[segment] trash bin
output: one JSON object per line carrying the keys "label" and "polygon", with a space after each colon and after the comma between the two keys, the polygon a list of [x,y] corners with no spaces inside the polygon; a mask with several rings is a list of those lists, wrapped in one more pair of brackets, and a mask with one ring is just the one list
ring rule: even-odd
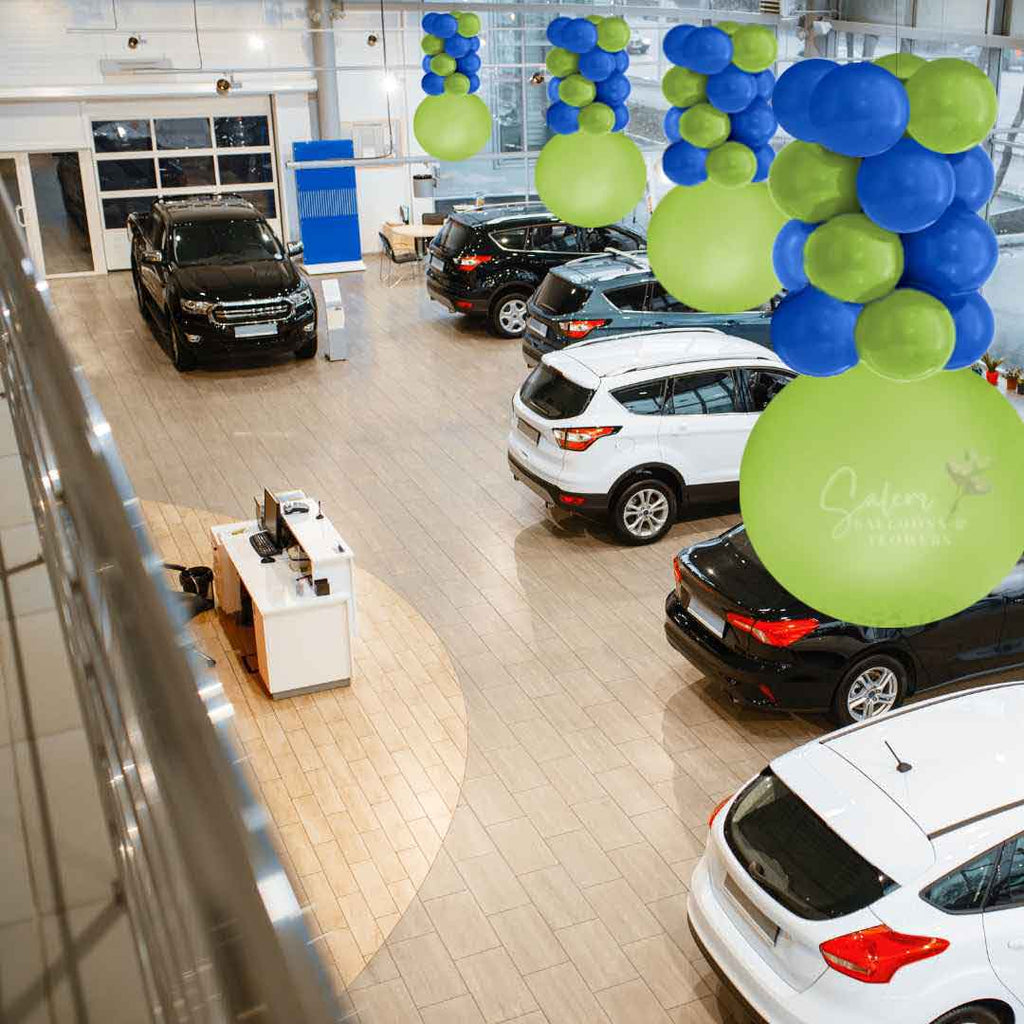
{"label": "trash bin", "polygon": [[323,281],[323,294],[327,317],[327,350],[324,357],[329,361],[344,360],[348,358],[348,341],[345,329],[345,315],[341,297],[339,282],[335,279],[328,279]]}

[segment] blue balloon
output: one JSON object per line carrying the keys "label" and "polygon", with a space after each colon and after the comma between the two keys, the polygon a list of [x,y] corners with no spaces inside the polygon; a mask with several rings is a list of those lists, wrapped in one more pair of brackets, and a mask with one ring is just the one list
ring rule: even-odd
{"label": "blue balloon", "polygon": [[613,56],[615,60],[615,72],[623,74],[627,71],[630,65],[630,59],[626,50],[620,50],[614,52]]}
{"label": "blue balloon", "polygon": [[467,76],[475,74],[479,71],[482,63],[480,58],[474,53],[470,52],[457,60],[457,70]]}
{"label": "blue balloon", "polygon": [[558,101],[549,106],[546,116],[547,124],[551,131],[560,134],[571,134],[579,129],[579,112],[580,108]]}
{"label": "blue balloon", "polygon": [[980,292],[974,291],[963,295],[950,297],[938,296],[946,305],[953,317],[956,331],[954,349],[945,367],[948,371],[972,365],[989,347],[995,334],[995,318],[989,305]]}
{"label": "blue balloon", "polygon": [[421,78],[421,86],[424,92],[430,95],[440,95],[444,93],[445,89],[445,78],[432,72],[429,72]]}
{"label": "blue balloon", "polygon": [[580,56],[579,63],[579,73],[595,83],[603,81],[616,72],[616,60],[612,53],[604,50],[598,46]]}
{"label": "blue balloon", "polygon": [[946,210],[954,198],[955,178],[953,167],[943,155],[927,149],[911,138],[902,138],[887,152],[863,160],[857,174],[857,195],[864,212],[878,225],[892,232],[907,233],[920,231],[934,223]]}
{"label": "blue balloon", "polygon": [[731,139],[742,143],[755,150],[767,144],[776,132],[778,123],[771,107],[764,99],[755,98],[747,108],[731,116]]}
{"label": "blue balloon", "polygon": [[924,230],[902,236],[905,258],[905,278],[945,295],[954,296],[979,289],[995,269],[998,258],[998,243],[992,228],[976,214],[955,200],[936,222]]}
{"label": "blue balloon", "polygon": [[596,100],[611,106],[621,105],[629,97],[631,90],[631,85],[628,79],[622,74],[614,73],[602,82],[597,83],[596,90]]}
{"label": "blue balloon", "polygon": [[771,99],[776,82],[776,76],[769,68],[754,75],[755,82],[758,96],[766,100]]}
{"label": "blue balloon", "polygon": [[438,13],[435,18],[433,34],[443,39],[448,39],[457,34],[458,26],[458,22],[456,18],[450,14],[446,13]]}
{"label": "blue balloon", "polygon": [[894,75],[877,65],[867,61],[848,64],[835,68],[822,78],[815,87],[809,101],[810,117],[819,142],[835,152],[852,157],[868,157],[880,154],[894,146],[904,135],[910,115],[910,103],[905,87]]}
{"label": "blue balloon", "polygon": [[444,48],[444,52],[458,60],[471,52],[471,45],[468,37],[455,34],[445,40]]}
{"label": "blue balloon", "polygon": [[546,34],[548,41],[554,46],[564,48],[562,32],[571,23],[572,19],[565,16],[560,16],[552,20],[547,27]]}
{"label": "blue balloon", "polygon": [[560,33],[562,41],[561,46],[569,51],[579,54],[585,53],[597,46],[598,40],[598,33],[597,26],[583,17],[570,19],[569,25],[565,26]]}
{"label": "blue balloon", "polygon": [[995,170],[990,157],[980,145],[964,152],[948,155],[946,158],[953,167],[955,178],[955,189],[954,198],[963,203],[970,211],[976,212],[988,201],[994,188]]}
{"label": "blue balloon", "polygon": [[855,366],[859,359],[854,339],[854,329],[862,306],[836,299],[809,285],[800,291],[787,295],[774,312],[770,327],[772,346],[778,356],[799,373],[819,377],[834,376]]}
{"label": "blue balloon", "polygon": [[470,85],[469,86],[469,93],[474,93],[478,91],[481,84],[479,76],[475,73],[472,73],[468,75]]}
{"label": "blue balloon", "polygon": [[663,38],[663,51],[667,59],[672,63],[680,66],[684,66],[683,44],[687,37],[695,30],[696,26],[684,24],[674,26]]}
{"label": "blue balloon", "polygon": [[794,138],[809,142],[819,142],[818,133],[811,120],[809,109],[810,95],[820,80],[838,66],[835,61],[813,58],[798,61],[780,75],[775,85],[772,96],[772,107],[780,125]]}
{"label": "blue balloon", "polygon": [[808,238],[818,225],[806,223],[795,219],[787,222],[780,230],[776,238],[773,249],[773,267],[780,282],[787,291],[794,292],[801,290],[810,283],[804,269],[804,248]]}
{"label": "blue balloon", "polygon": [[421,61],[421,65],[425,73],[430,73],[431,71],[430,63],[433,58],[431,55],[425,55]]}
{"label": "blue balloon", "polygon": [[665,151],[662,158],[662,165],[665,175],[677,185],[696,186],[707,179],[706,162],[708,151],[694,146],[683,139],[669,146]]}
{"label": "blue balloon", "polygon": [[670,107],[664,118],[663,125],[664,133],[667,139],[671,142],[678,142],[681,138],[679,127],[679,120],[687,108]]}
{"label": "blue balloon", "polygon": [[723,71],[732,60],[733,50],[731,38],[722,30],[712,26],[693,29],[688,33],[681,46],[682,64],[695,72],[710,75]]}
{"label": "blue balloon", "polygon": [[421,22],[421,27],[424,33],[429,34],[436,34],[435,29],[435,23],[438,16],[438,12],[429,12],[422,17]]}
{"label": "blue balloon", "polygon": [[625,128],[629,121],[630,115],[628,108],[625,104],[617,104],[612,107],[615,118],[612,131],[617,132]]}
{"label": "blue balloon", "polygon": [[767,179],[771,165],[775,158],[776,154],[770,145],[764,145],[754,150],[755,156],[757,160],[757,168],[752,181],[756,183]]}
{"label": "blue balloon", "polygon": [[737,113],[747,108],[757,95],[757,87],[754,75],[745,72],[731,64],[722,71],[708,77],[706,84],[707,99],[709,103],[724,112],[731,114]]}
{"label": "blue balloon", "polygon": [[563,78],[554,76],[549,79],[547,87],[547,92],[548,98],[551,103],[559,102],[559,94],[558,90]]}
{"label": "blue balloon", "polygon": [[475,53],[479,51],[480,47],[480,40],[479,36],[474,35],[474,36],[469,37],[470,47],[470,52]]}

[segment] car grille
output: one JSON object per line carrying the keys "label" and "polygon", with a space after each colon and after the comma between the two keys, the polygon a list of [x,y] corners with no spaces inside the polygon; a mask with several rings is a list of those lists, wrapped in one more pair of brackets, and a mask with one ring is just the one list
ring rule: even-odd
{"label": "car grille", "polygon": [[215,306],[210,314],[213,321],[220,324],[232,325],[268,323],[275,322],[288,318],[292,312],[291,302],[279,299],[253,300],[238,302],[221,303]]}

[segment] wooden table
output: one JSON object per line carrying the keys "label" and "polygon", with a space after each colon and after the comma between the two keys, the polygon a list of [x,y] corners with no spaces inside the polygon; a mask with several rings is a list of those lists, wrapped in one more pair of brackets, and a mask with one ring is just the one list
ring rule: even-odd
{"label": "wooden table", "polygon": [[416,250],[421,256],[425,254],[428,242],[441,230],[442,225],[406,224],[389,225],[390,230],[394,235],[413,239]]}

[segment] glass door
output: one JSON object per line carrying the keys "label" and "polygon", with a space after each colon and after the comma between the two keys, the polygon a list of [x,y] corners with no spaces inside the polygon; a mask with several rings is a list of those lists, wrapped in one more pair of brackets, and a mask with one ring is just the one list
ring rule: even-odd
{"label": "glass door", "polygon": [[27,162],[22,155],[0,156],[0,181],[14,210],[15,218],[20,226],[23,237],[27,240],[28,236],[22,194],[21,179],[27,174]]}

